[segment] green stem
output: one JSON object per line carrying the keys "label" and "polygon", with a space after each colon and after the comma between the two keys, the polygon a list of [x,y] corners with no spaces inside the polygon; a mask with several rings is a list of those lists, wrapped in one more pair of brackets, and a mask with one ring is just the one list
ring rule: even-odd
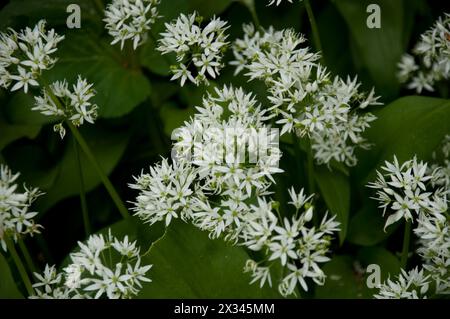
{"label": "green stem", "polygon": [[95,4],[99,13],[102,15],[104,14],[104,12],[105,8],[102,0],[95,0]]}
{"label": "green stem", "polygon": [[316,190],[315,188],[314,169],[314,159],[311,146],[309,146],[307,154],[307,162],[308,182],[308,189],[310,194],[314,194]]}
{"label": "green stem", "polygon": [[90,148],[85,140],[82,136],[79,131],[70,121],[66,121],[67,124],[73,135],[81,148],[94,167],[101,179],[104,185],[110,196],[114,202],[122,216],[126,219],[130,217],[129,213],[117,192],[107,176],[104,172]]}
{"label": "green stem", "polygon": [[37,269],[29,252],[27,247],[23,241],[23,239],[19,238],[18,241],[19,247],[27,265],[28,269],[31,273],[33,273],[37,272]]}
{"label": "green stem", "polygon": [[18,270],[22,280],[26,288],[28,293],[31,297],[34,293],[31,282],[29,278],[25,268],[15,248],[14,244],[9,237],[5,236],[5,238],[4,239],[7,245],[8,251],[9,251]]}
{"label": "green stem", "polygon": [[401,268],[404,269],[406,268],[408,258],[410,242],[411,226],[411,221],[407,221],[405,224],[404,234],[403,243],[402,253],[401,258]]}
{"label": "green stem", "polygon": [[[129,213],[117,192],[107,176],[104,172],[90,148],[85,140],[82,136],[77,128],[72,124],[70,120],[66,120],[66,122],[73,135],[90,162],[91,162],[100,177],[102,182],[115,204],[122,216],[126,219],[130,217]],[[64,108],[58,98],[54,95],[52,90],[42,77],[40,78],[44,83],[44,88],[58,108],[63,110]]]}
{"label": "green stem", "polygon": [[322,58],[322,62],[324,62],[323,51],[322,47],[319,33],[316,21],[310,4],[309,0],[304,0],[305,6],[309,20],[310,23],[313,36],[313,40],[317,50],[321,52]]}
{"label": "green stem", "polygon": [[75,138],[74,139],[74,147],[75,155],[77,163],[77,167],[79,176],[79,180],[80,192],[79,191],[82,212],[84,228],[85,229],[86,237],[88,237],[91,233],[91,228],[89,218],[86,196],[84,181],[82,166],[80,158],[79,146]]}
{"label": "green stem", "polygon": [[256,10],[254,1],[253,0],[251,1],[244,1],[245,6],[246,5],[250,12],[252,16],[253,21],[257,29],[261,28],[260,27],[260,21]]}

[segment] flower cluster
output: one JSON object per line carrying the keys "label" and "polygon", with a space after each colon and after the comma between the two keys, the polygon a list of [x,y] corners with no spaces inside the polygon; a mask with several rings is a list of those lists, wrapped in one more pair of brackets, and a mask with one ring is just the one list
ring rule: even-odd
{"label": "flower cluster", "polygon": [[[97,116],[97,111],[98,107],[90,101],[95,95],[95,92],[92,87],[93,85],[89,83],[79,75],[75,86],[74,84],[71,92],[67,81],[58,81],[50,85],[49,89],[43,89],[42,96],[35,97],[35,105],[32,110],[38,111],[47,116],[54,116],[59,119],[71,121],[73,125],[78,126],[82,125],[85,121],[93,124]],[[54,126],[55,131],[59,132],[62,139],[65,135],[65,129],[61,123]]]}
{"label": "flower cluster", "polygon": [[450,135],[446,135],[441,145],[441,148],[437,151],[433,152],[432,157],[433,160],[430,164],[427,173],[433,175],[433,179],[431,181],[432,187],[441,187],[448,190],[450,189]]}
{"label": "flower cluster", "polygon": [[173,217],[180,217],[185,220],[189,219],[201,229],[209,231],[212,237],[218,237],[223,234],[235,240],[250,209],[248,204],[253,196],[263,196],[269,194],[268,189],[273,180],[272,175],[283,171],[277,167],[281,155],[277,144],[260,152],[256,143],[248,147],[249,140],[254,134],[242,134],[256,128],[267,128],[264,123],[264,112],[251,94],[247,94],[241,89],[223,87],[223,89],[216,89],[216,96],[208,95],[203,101],[203,107],[197,107],[198,113],[182,127],[174,132],[174,163],[170,166],[165,159],[160,165],[150,169],[150,174],[142,174],[131,187],[141,191],[134,209],[143,220],[152,223],[165,219],[167,225]]}
{"label": "flower cluster", "polygon": [[[426,294],[450,294],[450,230],[448,210],[448,198],[449,190],[448,185],[437,185],[445,187],[436,188],[437,184],[433,182],[437,180],[436,173],[441,170],[438,166],[433,172],[427,168],[428,164],[418,161],[414,158],[400,165],[395,157],[393,163],[386,162],[384,175],[379,172],[377,181],[369,184],[369,186],[377,189],[377,198],[385,212],[389,209],[395,212],[387,218],[386,227],[394,223],[403,217],[416,225],[413,230],[418,238],[417,254],[422,258],[422,265],[420,271],[416,269],[407,274],[404,269],[397,282],[390,281],[380,286],[379,298],[416,298],[420,295],[416,289],[420,289],[420,294],[426,297]],[[434,292],[429,292],[427,282],[433,282]]]}
{"label": "flower cluster", "polygon": [[228,45],[226,32],[228,27],[226,22],[218,18],[213,17],[211,21],[202,28],[201,25],[203,18],[194,13],[187,16],[182,13],[175,21],[165,24],[166,30],[159,41],[158,49],[162,54],[175,53],[177,64],[170,67],[174,75],[171,80],[180,79],[182,87],[187,79],[196,85],[203,83],[208,83],[208,76],[212,78],[216,78],[223,67],[222,59],[225,51]]}
{"label": "flower cluster", "polygon": [[158,13],[158,6],[161,0],[113,0],[107,7],[105,11],[105,17],[103,21],[106,23],[106,28],[111,36],[114,38],[111,44],[121,43],[121,48],[123,49],[125,41],[129,40],[133,40],[133,48],[135,49],[146,41],[148,37],[148,33],[154,23],[159,16]]}
{"label": "flower cluster", "polygon": [[320,55],[310,52],[309,48],[301,46],[305,41],[304,37],[289,29],[276,31],[272,28],[265,30],[256,30],[253,25],[244,25],[244,38],[236,40],[233,47],[235,60],[230,63],[236,67],[236,74],[245,71],[250,80],[258,79],[264,81],[268,89],[268,98],[271,105],[269,109],[272,115],[277,119],[276,123],[282,125],[282,134],[293,132],[302,137],[309,136],[316,161],[320,164],[329,164],[332,160],[344,163],[349,166],[355,165],[357,160],[354,154],[356,147],[366,148],[369,146],[362,134],[376,118],[370,113],[356,112],[366,108],[370,105],[378,105],[373,89],[368,95],[358,90],[360,85],[356,78],[344,80],[338,77],[331,79],[327,71],[318,61]]}
{"label": "flower cluster", "polygon": [[446,203],[446,197],[444,189],[439,189],[433,192],[427,186],[433,178],[433,175],[427,174],[427,163],[420,162],[415,158],[400,164],[394,155],[394,162],[385,161],[385,166],[382,167],[383,173],[377,171],[377,180],[368,184],[368,186],[377,190],[377,195],[375,199],[380,203],[380,208],[383,208],[383,216],[387,210],[392,210],[394,213],[389,216],[386,221],[385,228],[403,218],[408,221],[412,221],[422,213],[433,215],[445,214],[446,208],[441,205]]}
{"label": "flower cluster", "polygon": [[[269,132],[268,117],[251,94],[247,94],[241,89],[230,87],[224,87],[204,98],[202,106],[197,107],[198,113],[182,127],[174,132],[173,163],[169,164],[164,158],[160,164],[150,168],[150,174],[141,174],[130,187],[139,191],[134,208],[136,215],[149,224],[164,220],[167,226],[173,218],[180,218],[209,233],[211,238],[223,237],[235,244],[243,245],[252,250],[266,252],[271,265],[278,263],[287,270],[288,275],[279,282],[279,291],[285,295],[293,294],[297,281],[307,290],[305,278],[311,278],[318,283],[322,283],[325,277],[318,264],[328,260],[326,256],[332,233],[338,230],[337,225],[333,218],[324,217],[322,222],[318,228],[308,228],[306,224],[311,220],[313,213],[311,198],[304,195],[303,191],[298,194],[291,190],[292,205],[297,209],[295,215],[290,219],[278,220],[272,210],[278,204],[267,198],[271,193],[270,188],[274,181],[273,175],[282,171],[278,166],[281,153],[276,143],[269,143],[272,139],[271,132],[267,135],[254,134],[255,131]],[[260,280],[263,285],[265,281],[272,282],[269,267],[259,267],[255,261],[249,261],[247,269],[253,272],[253,281]]]}
{"label": "flower cluster", "polygon": [[380,285],[378,294],[374,295],[375,298],[380,299],[415,299],[426,298],[426,294],[429,289],[429,276],[424,275],[423,269],[419,271],[420,269],[416,268],[408,272],[402,269],[400,274],[397,276],[396,281],[389,279],[388,278],[387,282]]}
{"label": "flower cluster", "polygon": [[428,91],[434,91],[435,85],[439,82],[444,81],[448,81],[450,76],[450,14],[446,14],[439,18],[435,25],[421,36],[421,40],[417,43],[413,50],[414,56],[409,54],[403,55],[398,67],[399,68],[398,77],[402,83],[407,83],[407,88],[416,90],[419,95],[424,89]]}
{"label": "flower cluster", "polygon": [[41,226],[35,223],[33,219],[37,214],[37,212],[30,211],[31,204],[35,201],[37,197],[41,195],[38,189],[29,189],[25,187],[24,192],[18,191],[18,186],[16,183],[20,173],[15,174],[6,166],[0,164],[0,243],[4,251],[7,251],[6,237],[10,238],[16,241],[23,235],[39,233]]}
{"label": "flower cluster", "polygon": [[[29,298],[52,299],[68,299],[93,298],[97,299],[105,296],[110,299],[126,299],[137,295],[142,287],[142,282],[152,282],[146,275],[152,265],[141,266],[141,261],[139,250],[136,246],[136,242],[130,242],[127,236],[122,240],[117,239],[109,232],[108,236],[98,235],[91,235],[85,244],[79,242],[79,251],[70,254],[71,263],[63,271],[58,273],[55,267],[47,265],[43,274],[34,273],[37,281],[33,286],[35,294]],[[112,260],[118,260],[114,265]]]}
{"label": "flower cluster", "polygon": [[339,224],[334,217],[328,218],[326,213],[317,229],[316,227],[307,227],[314,214],[314,208],[311,201],[312,196],[305,196],[303,189],[297,194],[292,187],[289,191],[292,201],[288,203],[295,207],[295,214],[290,219],[286,218],[279,220],[273,212],[274,202],[267,202],[260,198],[257,205],[251,205],[251,211],[241,234],[242,244],[252,250],[267,253],[266,259],[258,263],[253,260],[248,260],[245,270],[252,273],[252,282],[260,281],[261,288],[266,281],[272,286],[271,269],[275,265],[282,265],[284,277],[279,280],[278,291],[284,296],[295,294],[295,289],[298,283],[305,291],[309,290],[305,278],[311,278],[316,284],[323,285],[326,277],[318,264],[330,261],[327,256],[333,233],[339,231]]}
{"label": "flower cluster", "polygon": [[10,29],[7,33],[0,33],[0,86],[8,90],[11,85],[11,91],[15,91],[23,88],[24,92],[27,93],[30,86],[39,86],[37,81],[43,70],[49,69],[56,63],[56,59],[50,56],[56,52],[58,43],[64,39],[64,36],[59,36],[54,30],[46,31],[45,25],[45,21],[41,20],[33,29],[27,28],[19,32]]}

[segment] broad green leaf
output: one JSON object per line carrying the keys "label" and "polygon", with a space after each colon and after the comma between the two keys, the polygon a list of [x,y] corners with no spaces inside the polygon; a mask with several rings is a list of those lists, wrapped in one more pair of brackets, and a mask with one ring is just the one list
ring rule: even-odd
{"label": "broad green leaf", "polygon": [[70,83],[74,83],[79,74],[92,82],[97,93],[93,100],[99,107],[99,116],[107,118],[119,117],[128,113],[150,96],[151,90],[151,84],[142,73],[137,64],[138,58],[133,50],[124,53],[116,46],[112,47],[108,42],[92,34],[71,32],[67,34],[57,53],[60,59],[53,69],[45,73],[46,77],[52,81],[67,79]]}
{"label": "broad green leaf", "polygon": [[206,233],[198,230],[194,226],[177,221],[170,225],[164,237],[157,241],[143,261],[154,265],[150,272],[152,282],[145,286],[139,297],[144,298],[278,298],[277,289],[267,287],[259,288],[258,284],[249,285],[250,275],[242,273],[246,261],[249,257],[242,247],[232,246],[220,240],[211,240]]}
{"label": "broad green leaf", "polygon": [[0,150],[2,149],[10,143],[20,138],[26,137],[31,139],[35,138],[38,134],[42,126],[32,125],[34,126],[20,125],[12,125],[5,122],[0,118],[0,132],[1,130],[0,139]]}
{"label": "broad green leaf", "polygon": [[[397,65],[405,48],[405,44],[403,40],[404,22],[404,1],[400,0],[395,1],[389,0],[335,0],[334,2],[349,27],[355,48],[355,52],[354,57],[361,59],[364,68],[366,68],[378,90],[378,94],[382,93],[384,98],[395,96],[398,94],[399,86],[398,80],[396,79]],[[379,4],[381,11],[381,28],[369,28],[366,23],[370,13],[365,12],[370,4]]]}
{"label": "broad green leaf", "polygon": [[44,1],[40,0],[11,0],[0,12],[0,29],[11,27],[15,28],[28,26],[31,27],[40,20],[44,19],[48,22],[50,27],[60,26],[66,28],[67,17],[71,14],[66,12],[67,7],[71,4],[76,4],[80,6],[81,18],[81,28],[95,28],[99,29],[103,27],[99,13],[99,8],[95,5],[95,1],[91,0],[48,0]]}
{"label": "broad green leaf", "polygon": [[[399,259],[392,253],[382,247],[364,247],[359,250],[358,255],[358,259],[364,269],[369,265],[374,264],[380,266],[381,272],[381,281],[385,281],[388,277],[392,277],[391,278],[399,273],[400,269],[400,263]],[[366,278],[370,274],[366,274]]]}
{"label": "broad green leaf", "polygon": [[366,203],[366,205],[352,217],[349,223],[349,227],[347,236],[347,240],[351,243],[363,246],[372,246],[377,244],[386,239],[396,229],[398,224],[396,224],[386,229],[386,232],[384,232],[385,219],[382,215],[382,210],[377,208],[375,201],[367,196],[365,201],[371,201],[370,203]]}
{"label": "broad green leaf", "polygon": [[354,260],[351,256],[343,255],[337,255],[323,266],[323,270],[327,276],[324,286],[316,286],[316,293],[315,297],[322,299],[324,298],[329,299],[351,299],[362,298],[364,297],[365,283],[363,276],[356,271],[355,267]]}
{"label": "broad green leaf", "polygon": [[[61,160],[56,167],[51,170],[57,170],[57,176],[53,183],[47,188],[42,189],[46,192],[46,195],[41,197],[38,203],[39,211],[45,211],[59,201],[65,198],[75,195],[79,193],[79,181],[78,168],[73,144],[73,140],[69,134],[65,152]],[[96,128],[87,128],[81,131],[87,141],[94,155],[106,174],[110,174],[114,168],[118,163],[124,152],[128,141],[129,135],[125,133],[112,132]],[[83,173],[85,190],[88,192],[98,186],[101,182],[99,176],[94,168],[82,151],[80,151],[80,155]]]}
{"label": "broad green leaf", "polygon": [[0,253],[0,299],[22,299],[23,296],[18,289],[13,278],[7,261],[4,256]]}
{"label": "broad green leaf", "polygon": [[359,165],[354,169],[361,183],[366,185],[368,181],[374,180],[375,176],[375,170],[379,168],[386,160],[392,161],[394,154],[401,161],[405,161],[410,159],[416,155],[420,159],[427,160],[431,159],[432,152],[439,146],[446,134],[450,133],[450,100],[439,99],[435,98],[416,96],[409,96],[398,99],[379,110],[374,112],[378,118],[367,132],[366,138],[374,145],[369,151],[363,151],[358,155],[359,161]]}
{"label": "broad green leaf", "polygon": [[332,171],[328,168],[324,166],[315,166],[315,178],[320,189],[321,193],[328,208],[332,213],[336,215],[337,219],[340,223],[340,229],[339,236],[341,245],[344,242],[347,232],[350,207],[350,185],[348,177],[341,172],[335,169]]}

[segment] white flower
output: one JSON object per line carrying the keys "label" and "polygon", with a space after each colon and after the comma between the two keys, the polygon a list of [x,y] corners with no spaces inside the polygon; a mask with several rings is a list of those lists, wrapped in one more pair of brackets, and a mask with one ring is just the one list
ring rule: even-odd
{"label": "white flower", "polygon": [[[98,106],[92,103],[91,100],[95,95],[95,90],[92,89],[93,84],[89,84],[86,80],[78,76],[77,83],[73,85],[73,89],[70,90],[67,81],[58,81],[50,85],[50,87],[42,90],[42,96],[35,97],[35,106],[31,109],[47,116],[53,116],[62,121],[67,120],[71,121],[75,126],[79,126],[86,122],[93,124],[97,116]],[[62,139],[65,134],[65,130],[61,122],[60,124],[55,125],[54,130],[60,133]]]}
{"label": "white flower", "polygon": [[20,174],[13,174],[11,170],[5,165],[0,165],[0,244],[4,251],[7,251],[7,248],[5,238],[7,236],[16,241],[22,236],[28,234],[32,235],[40,232],[41,226],[35,223],[33,219],[37,214],[36,212],[29,211],[32,204],[41,194],[37,188],[33,189],[29,189],[25,188],[23,192],[18,191],[19,187],[16,182]]}
{"label": "white flower", "polygon": [[[127,298],[137,295],[142,287],[142,283],[152,281],[145,276],[152,265],[141,266],[141,261],[139,250],[136,246],[136,242],[130,242],[126,236],[122,241],[112,236],[110,231],[106,238],[102,235],[91,235],[85,244],[79,242],[80,251],[70,254],[71,263],[64,270],[66,280],[62,281],[62,273],[58,274],[54,267],[46,266],[43,276],[35,273],[38,282],[34,284],[35,294],[29,298],[50,298],[54,299],[85,298],[98,298],[105,296],[110,299]],[[113,258],[117,258],[116,253],[121,257],[119,263],[113,263]]]}
{"label": "white flower", "polygon": [[235,59],[230,64],[236,66],[236,74],[245,71],[250,80],[258,79],[264,81],[268,89],[268,99],[271,104],[268,116],[276,118],[276,123],[282,125],[281,134],[294,132],[301,137],[309,137],[314,156],[318,164],[328,164],[332,161],[342,162],[349,166],[355,165],[357,161],[354,153],[357,148],[368,148],[368,144],[361,135],[376,118],[370,113],[359,114],[357,109],[364,109],[368,106],[380,104],[372,89],[369,93],[359,92],[359,85],[356,78],[344,80],[338,77],[332,79],[325,68],[318,63],[319,55],[312,53],[308,47],[302,47],[306,39],[291,29],[275,31],[272,27],[266,30],[256,30],[253,25],[245,25],[244,30],[244,37],[235,41],[233,48]]}
{"label": "white flower", "polygon": [[398,75],[399,80],[403,83],[407,83],[407,88],[416,90],[419,95],[423,90],[432,91],[438,82],[448,83],[450,75],[450,43],[449,39],[450,29],[450,14],[446,13],[437,20],[434,26],[421,35],[421,39],[416,45],[413,50],[414,57],[408,54],[404,55],[398,65],[399,70]]}
{"label": "white flower", "polygon": [[400,165],[395,155],[393,162],[385,161],[385,166],[381,168],[385,173],[383,174],[377,170],[378,177],[376,181],[368,184],[368,186],[377,190],[376,197],[383,211],[383,216],[387,210],[392,210],[394,213],[389,216],[385,224],[385,228],[403,218],[407,220],[414,220],[420,213],[433,214],[433,215],[441,213],[435,209],[431,188],[427,187],[434,176],[427,173],[427,163],[419,162],[415,157],[411,160],[407,161]]}
{"label": "white flower", "polygon": [[38,79],[43,70],[48,70],[58,61],[50,56],[56,52],[58,43],[64,39],[64,36],[57,35],[54,30],[46,31],[45,26],[45,20],[41,20],[35,25],[33,29],[27,27],[19,33],[11,29],[6,33],[0,33],[0,86],[13,91],[23,89],[26,94],[30,86],[39,86]]}
{"label": "white flower", "polygon": [[379,291],[374,297],[378,299],[415,299],[424,298],[427,291],[429,287],[429,276],[425,276],[423,269],[419,271],[418,268],[416,268],[408,272],[402,269],[400,274],[397,277],[396,281],[389,279],[378,287]]}
{"label": "white flower", "polygon": [[[196,12],[187,16],[183,14],[177,19],[170,23],[165,23],[166,31],[160,35],[163,37],[159,40],[158,50],[164,54],[175,53],[177,64],[170,67],[174,75],[171,80],[181,79],[181,87],[188,80],[197,85],[208,82],[207,76],[214,78],[218,76],[223,66],[221,61],[228,44],[225,32],[228,27],[226,22],[214,17],[202,28],[200,24],[203,19]],[[188,66],[193,64],[196,70],[194,74],[192,69],[188,70]]]}
{"label": "white flower", "polygon": [[114,38],[111,44],[121,43],[121,49],[123,49],[125,41],[129,40],[133,40],[133,47],[136,51],[136,48],[147,40],[151,27],[159,16],[157,7],[161,0],[113,0],[106,8],[104,21],[109,34]]}

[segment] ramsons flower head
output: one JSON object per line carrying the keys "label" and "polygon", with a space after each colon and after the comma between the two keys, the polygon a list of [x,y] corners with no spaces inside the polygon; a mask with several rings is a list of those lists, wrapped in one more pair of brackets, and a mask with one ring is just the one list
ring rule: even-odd
{"label": "ramsons flower head", "polygon": [[64,36],[59,36],[53,29],[46,31],[46,24],[45,20],[40,20],[32,29],[27,27],[19,32],[10,29],[8,32],[0,33],[0,86],[13,91],[23,89],[26,94],[30,86],[39,86],[38,79],[43,71],[51,68],[56,63],[57,59],[51,56],[57,51],[57,44],[64,39]]}
{"label": "ramsons flower head", "polygon": [[434,91],[437,83],[442,82],[447,84],[450,77],[450,14],[446,13],[437,20],[433,27],[428,30],[422,35],[420,40],[413,49],[413,55],[407,54],[403,55],[398,65],[399,70],[398,77],[401,82],[406,84],[407,88],[415,90],[419,95],[423,90]]}
{"label": "ramsons flower head", "polygon": [[172,80],[180,79],[181,87],[188,80],[196,85],[203,83],[208,83],[208,78],[216,78],[223,67],[222,59],[225,51],[228,45],[226,31],[228,27],[226,22],[218,18],[214,17],[202,27],[203,18],[195,12],[187,16],[182,14],[175,20],[170,23],[165,24],[166,29],[164,33],[160,33],[162,37],[159,41],[158,49],[162,54],[175,53],[177,63],[170,68],[173,74]]}
{"label": "ramsons flower head", "polygon": [[105,17],[103,21],[106,23],[106,29],[113,38],[112,45],[120,42],[122,50],[126,41],[129,40],[133,42],[133,48],[135,49],[146,41],[152,25],[159,18],[158,7],[160,0],[113,0],[107,7],[105,11]]}
{"label": "ramsons flower head", "polygon": [[35,223],[34,218],[38,213],[31,210],[31,205],[41,194],[37,188],[30,188],[24,187],[24,190],[21,191],[17,181],[20,174],[13,174],[11,170],[5,165],[0,165],[0,244],[4,251],[8,250],[5,239],[7,236],[16,242],[19,238],[28,234],[32,235],[40,232],[41,225]]}
{"label": "ramsons flower head", "polygon": [[33,299],[96,299],[104,297],[111,299],[126,299],[137,295],[142,288],[142,283],[151,281],[146,274],[153,265],[141,265],[140,251],[136,242],[130,241],[126,235],[121,241],[110,233],[106,236],[102,235],[91,235],[85,243],[78,242],[79,249],[70,255],[70,264],[59,273],[54,266],[47,265],[43,274],[35,273],[37,281],[33,286],[35,290],[35,295],[29,297]]}

